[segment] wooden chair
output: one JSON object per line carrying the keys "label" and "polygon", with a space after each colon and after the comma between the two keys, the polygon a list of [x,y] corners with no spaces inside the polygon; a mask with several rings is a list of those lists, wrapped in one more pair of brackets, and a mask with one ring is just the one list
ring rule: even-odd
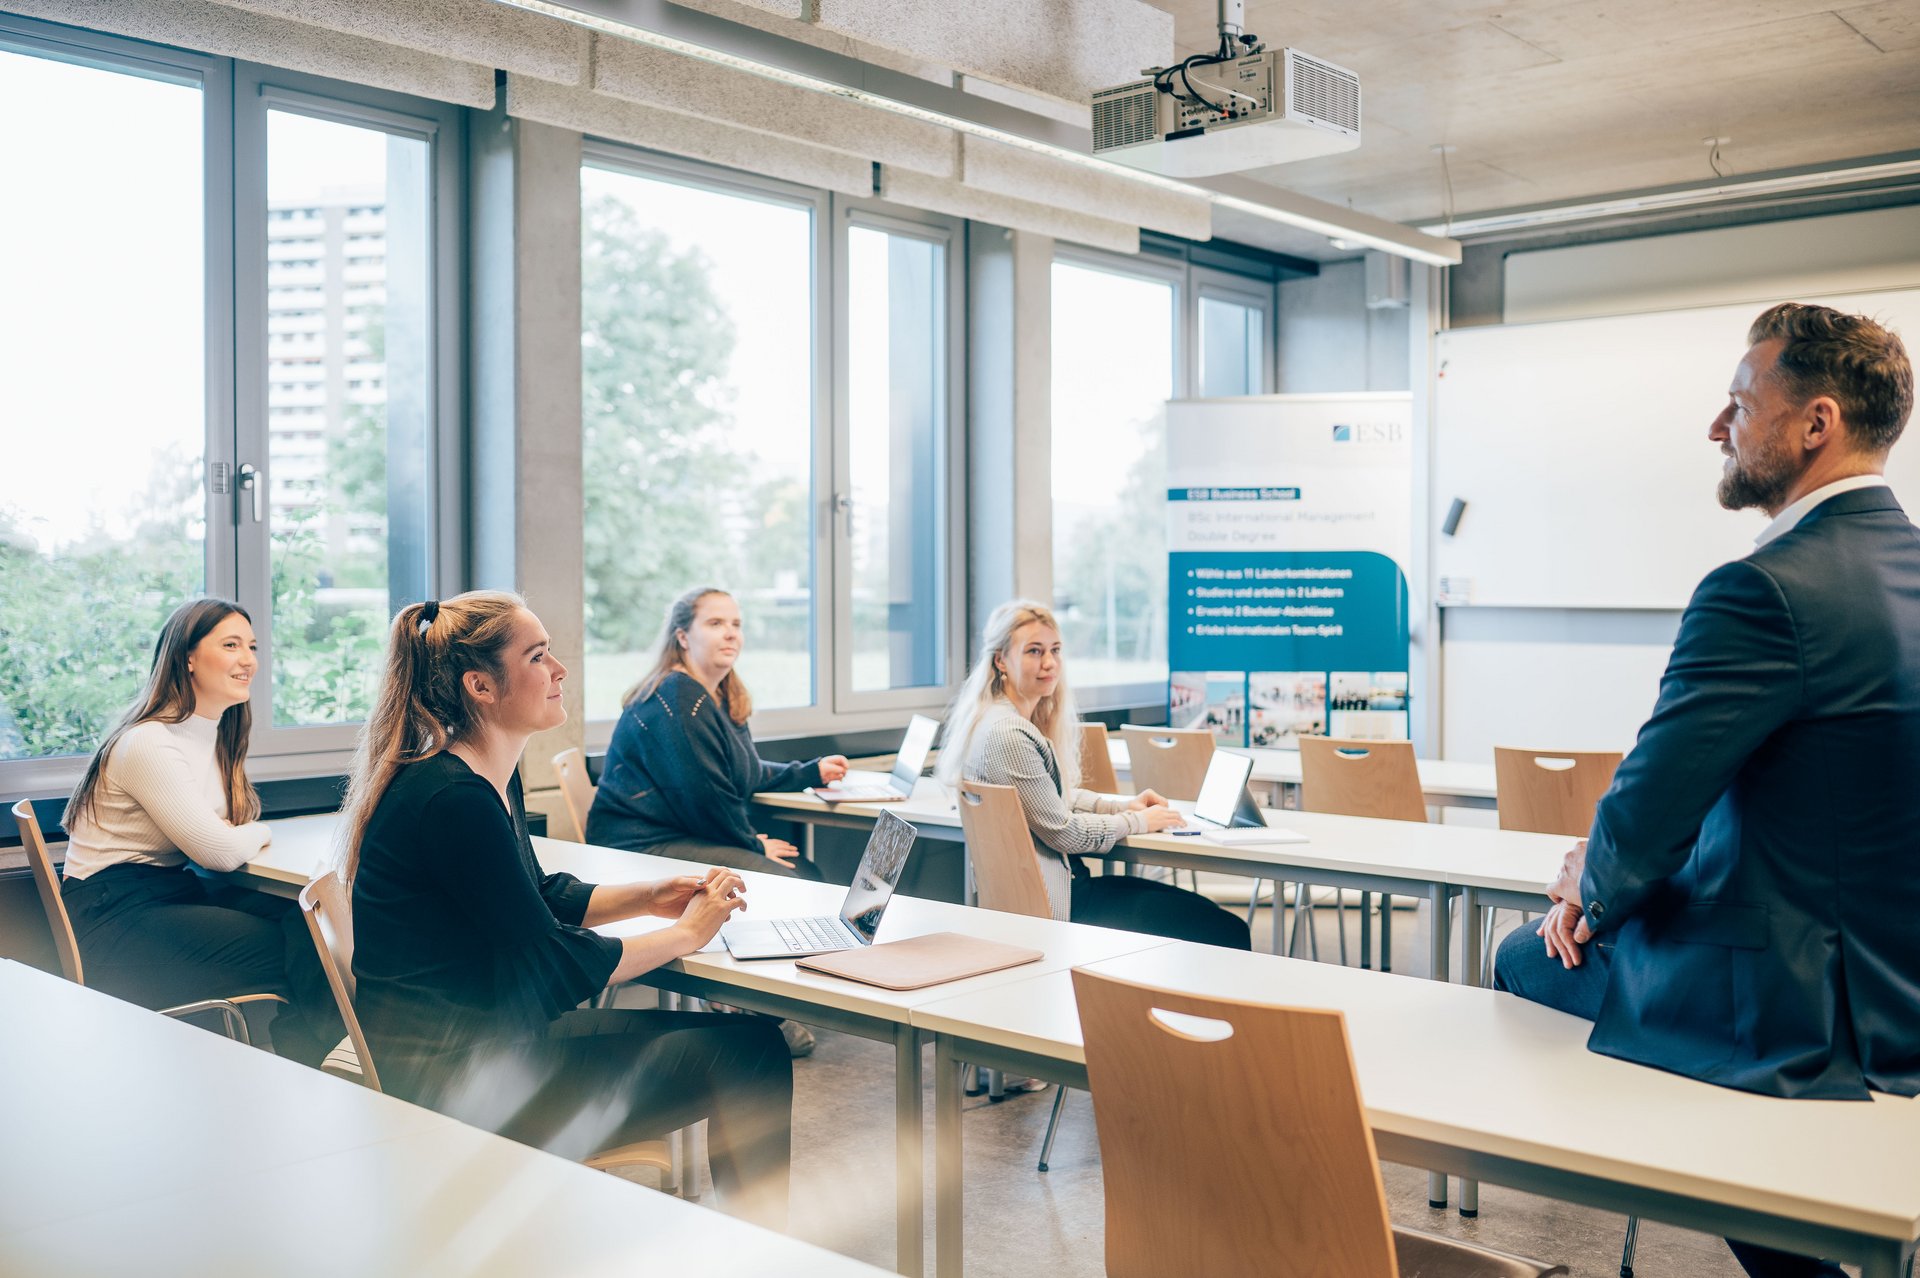
{"label": "wooden chair", "polygon": [[1534,751],[1495,746],[1494,753],[1499,824],[1502,829],[1585,837],[1590,831],[1598,801],[1604,795],[1623,756],[1617,752]]}
{"label": "wooden chair", "polygon": [[[1308,736],[1299,738],[1302,771],[1301,808],[1306,811],[1421,822],[1429,819],[1411,742],[1381,741]],[[1391,928],[1391,899],[1382,894],[1382,968],[1388,965]],[[1370,944],[1367,925],[1371,915],[1371,894],[1363,892],[1360,897],[1363,953]],[[1345,932],[1341,930],[1341,957],[1345,963]],[[1296,910],[1295,931],[1303,914]],[[1336,902],[1343,905],[1343,894],[1336,892]]]}
{"label": "wooden chair", "polygon": [[[1053,918],[1052,902],[1040,869],[1039,855],[1017,793],[1012,787],[961,780],[956,788],[965,847],[973,868],[980,907],[1039,918]],[[1038,1171],[1047,1172],[1051,1150],[1058,1129],[1067,1088],[1058,1086],[1038,1162]]]}
{"label": "wooden chair", "polygon": [[1213,735],[1205,729],[1176,729],[1123,725],[1120,732],[1128,748],[1131,781],[1136,794],[1151,789],[1171,800],[1192,800],[1197,798],[1215,747]]}
{"label": "wooden chair", "polygon": [[1081,770],[1083,788],[1103,794],[1123,794],[1111,757],[1108,732],[1104,724],[1095,721],[1081,724]]}
{"label": "wooden chair", "polygon": [[[1599,799],[1605,794],[1624,755],[1618,752],[1537,751],[1495,746],[1494,755],[1499,826],[1503,829],[1585,837],[1590,833]],[[1491,985],[1497,909],[1484,912],[1481,985]],[[1637,1241],[1638,1218],[1629,1218],[1619,1273],[1631,1278]],[[1531,913],[1521,912],[1522,927],[1531,919]]]}
{"label": "wooden chair", "polygon": [[[76,985],[85,986],[84,969],[75,934],[60,890],[60,880],[30,801],[22,799],[12,808],[35,885],[50,929],[63,976]],[[159,1010],[161,1015],[178,1018],[204,1013],[219,1013],[227,1037],[250,1045],[250,1034],[241,1008],[248,1003],[283,1003],[287,1000],[275,994],[258,993],[200,1000]]]}
{"label": "wooden chair", "polygon": [[[348,1042],[330,1054],[322,1069],[353,1080],[373,1090],[382,1090],[369,1046],[354,1009],[355,981],[352,968],[354,944],[348,891],[336,873],[328,872],[310,881],[300,892],[299,904],[341,1016],[348,1030]],[[635,1166],[652,1167],[661,1173],[664,1185],[670,1186],[677,1181],[673,1159],[666,1141],[649,1140],[609,1149],[584,1160],[586,1167],[606,1171]]]}
{"label": "wooden chair", "polygon": [[1104,1170],[1107,1274],[1112,1278],[1151,1278],[1175,1272],[1243,1278],[1545,1278],[1567,1269],[1392,1225],[1341,1011],[1268,1006],[1169,992],[1076,969],[1073,974]]}
{"label": "wooden chair", "polygon": [[[1196,800],[1215,749],[1215,739],[1209,730],[1158,728],[1124,725],[1120,729],[1128,749],[1131,786],[1136,794],[1152,789],[1169,800]],[[1248,917],[1249,925],[1259,896],[1260,882],[1253,882]],[[1157,871],[1150,867],[1142,871],[1150,876],[1177,878],[1177,871]],[[1190,873],[1192,890],[1199,892],[1197,872]]]}
{"label": "wooden chair", "polygon": [[587,819],[598,789],[590,781],[584,750],[577,748],[570,748],[554,755],[552,762],[558,776],[562,799],[573,822],[576,841],[584,842]]}

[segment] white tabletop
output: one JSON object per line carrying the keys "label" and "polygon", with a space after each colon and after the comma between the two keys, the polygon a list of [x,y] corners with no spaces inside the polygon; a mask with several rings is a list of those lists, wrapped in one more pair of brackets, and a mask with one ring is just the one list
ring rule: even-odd
{"label": "white tabletop", "polygon": [[[1914,1174],[1915,1151],[1920,1149],[1920,1101],[1881,1096],[1868,1103],[1781,1100],[1738,1092],[1590,1053],[1585,1047],[1589,1023],[1504,994],[1316,963],[1177,943],[1090,966],[1099,973],[1155,986],[1218,997],[1344,1011],[1371,1123],[1378,1132],[1887,1238],[1920,1239],[1920,1177]],[[1081,1064],[1085,1057],[1069,974],[1054,972],[1018,986],[926,1004],[912,1014],[918,1027]]]}
{"label": "white tabletop", "polygon": [[8,1029],[0,1039],[0,1123],[11,1157],[0,1159],[0,1252],[6,1272],[73,1275],[251,1273],[337,1278],[342,1274],[500,1275],[635,1272],[858,1278],[880,1270],[511,1142],[10,962],[0,961],[0,1004],[7,1008]]}
{"label": "white tabletop", "polygon": [[[904,1025],[908,1009],[930,999],[982,989],[1167,943],[1161,938],[896,895],[883,918],[878,939],[883,942],[945,930],[1040,950],[1045,957],[1035,963],[919,990],[894,991],[800,969],[790,960],[738,961],[722,950],[690,955],[669,965],[672,970],[725,983],[732,988],[778,994],[848,1014]],[[699,864],[593,845],[535,837],[535,854],[548,872],[567,872],[592,883],[622,883],[701,871]],[[254,874],[286,884],[302,884],[330,863],[337,814],[272,821],[272,845],[248,867]],[[749,917],[766,918],[837,914],[846,892],[842,886],[745,871]],[[669,925],[670,920],[640,917],[598,928],[608,935],[636,934]]]}
{"label": "white tabletop", "polygon": [[[1307,843],[1259,847],[1215,845],[1201,838],[1158,835],[1131,836],[1120,847],[1145,852],[1199,854],[1235,864],[1234,871],[1257,877],[1288,877],[1279,870],[1327,870],[1530,893],[1544,891],[1574,841],[1567,837],[1458,825],[1398,821],[1268,809],[1267,822],[1307,836]],[[755,803],[792,812],[800,819],[827,811],[865,822],[877,820],[880,811],[889,811],[917,825],[959,826],[960,818],[947,789],[924,777],[910,800],[888,804],[826,804],[805,793],[766,793],[755,795]]]}
{"label": "white tabletop", "polygon": [[[1497,796],[1493,765],[1423,758],[1417,760],[1417,768],[1423,792],[1430,796],[1491,800]],[[1250,780],[1263,783],[1301,784],[1302,773],[1298,749],[1220,747],[1233,753],[1248,755],[1255,760]],[[1116,772],[1125,775],[1130,771],[1130,758],[1125,740],[1115,735],[1109,739],[1109,750]]]}

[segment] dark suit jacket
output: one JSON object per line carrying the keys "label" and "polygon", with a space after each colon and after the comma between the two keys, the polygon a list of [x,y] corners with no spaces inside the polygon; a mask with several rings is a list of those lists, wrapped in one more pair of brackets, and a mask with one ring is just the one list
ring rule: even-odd
{"label": "dark suit jacket", "polygon": [[1590,925],[1614,946],[1608,989],[1590,1041],[1591,1049],[1745,1090],[1790,1097],[1864,1098],[1868,1090],[1920,1094],[1920,535],[1887,488],[1841,493],[1814,508],[1791,532],[1707,576],[1688,605],[1654,711],[1597,810],[1581,887]]}

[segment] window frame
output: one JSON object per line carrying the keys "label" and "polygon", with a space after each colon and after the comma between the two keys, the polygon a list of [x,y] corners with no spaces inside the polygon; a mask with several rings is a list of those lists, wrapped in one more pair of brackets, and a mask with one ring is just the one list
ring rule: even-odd
{"label": "window frame", "polygon": [[[202,95],[204,376],[203,507],[206,531],[204,591],[239,601],[252,612],[260,639],[262,678],[255,686],[248,772],[255,779],[332,774],[345,770],[358,736],[360,723],[280,728],[272,726],[271,607],[266,528],[244,532],[240,493],[230,479],[246,459],[264,468],[268,374],[265,125],[267,110],[300,101],[299,110],[394,131],[430,129],[431,281],[429,286],[431,463],[427,474],[428,582],[436,593],[456,589],[468,576],[465,546],[465,112],[452,104],[0,12],[0,47],[10,52],[198,87]],[[0,793],[10,798],[62,792],[79,781],[89,756],[79,754],[0,761]],[[228,492],[214,491],[218,466],[226,467]]]}
{"label": "window frame", "polygon": [[1205,370],[1201,313],[1203,300],[1216,300],[1259,311],[1262,316],[1260,394],[1270,394],[1276,383],[1277,347],[1275,336],[1278,297],[1276,283],[1209,267],[1190,266],[1192,285],[1190,289],[1191,303],[1187,319],[1190,337],[1192,374],[1187,389],[1190,397],[1203,397],[1201,382]]}
{"label": "window frame", "polygon": [[[431,240],[427,297],[431,375],[428,381],[429,460],[425,520],[432,542],[427,555],[427,596],[449,593],[466,578],[462,549],[464,449],[464,122],[460,108],[428,99],[249,63],[234,64],[232,173],[235,238],[233,261],[235,448],[237,461],[254,463],[271,493],[268,399],[269,305],[268,114],[277,110],[422,141],[429,146],[428,214]],[[236,536],[237,599],[254,614],[261,658],[248,771],[258,777],[309,775],[343,769],[357,743],[361,723],[276,726],[273,711],[273,627],[271,584],[271,504],[258,527],[241,518],[237,497],[233,524],[251,535]]]}
{"label": "window frame", "polygon": [[964,478],[966,465],[964,330],[966,323],[966,239],[964,219],[902,208],[876,199],[833,196],[835,261],[833,279],[834,472],[829,507],[835,570],[833,600],[836,632],[852,635],[852,554],[850,509],[841,507],[836,495],[851,494],[850,253],[846,250],[850,230],[860,228],[940,244],[944,253],[944,446],[941,450],[941,556],[945,572],[942,635],[945,677],[938,683],[863,692],[853,686],[851,642],[833,646],[835,717],[881,711],[897,719],[901,713],[928,712],[939,715],[958,689],[966,673],[965,544]]}
{"label": "window frame", "polygon": [[[589,135],[582,139],[581,165],[812,209],[812,421],[811,464],[813,698],[809,706],[756,709],[751,725],[761,740],[896,727],[912,712],[941,713],[965,673],[965,227],[962,220],[752,174]],[[845,519],[838,519],[833,497],[847,488],[848,402],[846,231],[855,224],[926,238],[944,239],[947,245],[947,412],[945,553],[948,660],[944,685],[855,694],[851,686],[851,649],[841,653],[833,638],[851,625],[851,578]],[[606,749],[618,719],[587,719],[583,726],[584,745],[592,752]]]}
{"label": "window frame", "polygon": [[[1173,387],[1168,399],[1189,398],[1197,348],[1194,325],[1188,318],[1197,312],[1193,303],[1189,268],[1185,262],[1145,252],[1133,257],[1077,245],[1057,244],[1052,261],[1130,278],[1169,284],[1173,345],[1172,357]],[[1167,691],[1166,679],[1154,682],[1074,684],[1075,697],[1082,712],[1129,708],[1165,702]],[[1050,540],[1046,553],[1051,556],[1054,550]],[[1050,507],[1054,497],[1048,493]]]}

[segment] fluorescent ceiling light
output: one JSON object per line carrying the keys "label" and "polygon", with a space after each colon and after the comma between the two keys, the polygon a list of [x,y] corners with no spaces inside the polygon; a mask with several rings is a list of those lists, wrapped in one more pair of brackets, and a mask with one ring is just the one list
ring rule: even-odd
{"label": "fluorescent ceiling light", "polygon": [[1920,159],[1769,178],[1720,182],[1715,184],[1586,203],[1452,220],[1421,227],[1423,231],[1455,235],[1485,235],[1598,218],[1648,213],[1748,197],[1775,195],[1850,183],[1920,174]]}
{"label": "fluorescent ceiling light", "polygon": [[[1215,205],[1433,265],[1446,266],[1460,262],[1458,242],[1432,234],[1432,228],[1415,229],[1358,214],[1354,219],[1371,231],[1303,209],[1292,209],[1229,195],[1059,147],[844,85],[663,35],[635,26],[543,0],[500,0],[508,5],[581,25],[615,36],[824,94],[830,94],[1020,148],[1170,192],[1209,199]],[[1292,200],[1338,212],[1338,207],[1292,195]],[[1086,209],[1089,214],[1100,215],[1099,209]]]}

